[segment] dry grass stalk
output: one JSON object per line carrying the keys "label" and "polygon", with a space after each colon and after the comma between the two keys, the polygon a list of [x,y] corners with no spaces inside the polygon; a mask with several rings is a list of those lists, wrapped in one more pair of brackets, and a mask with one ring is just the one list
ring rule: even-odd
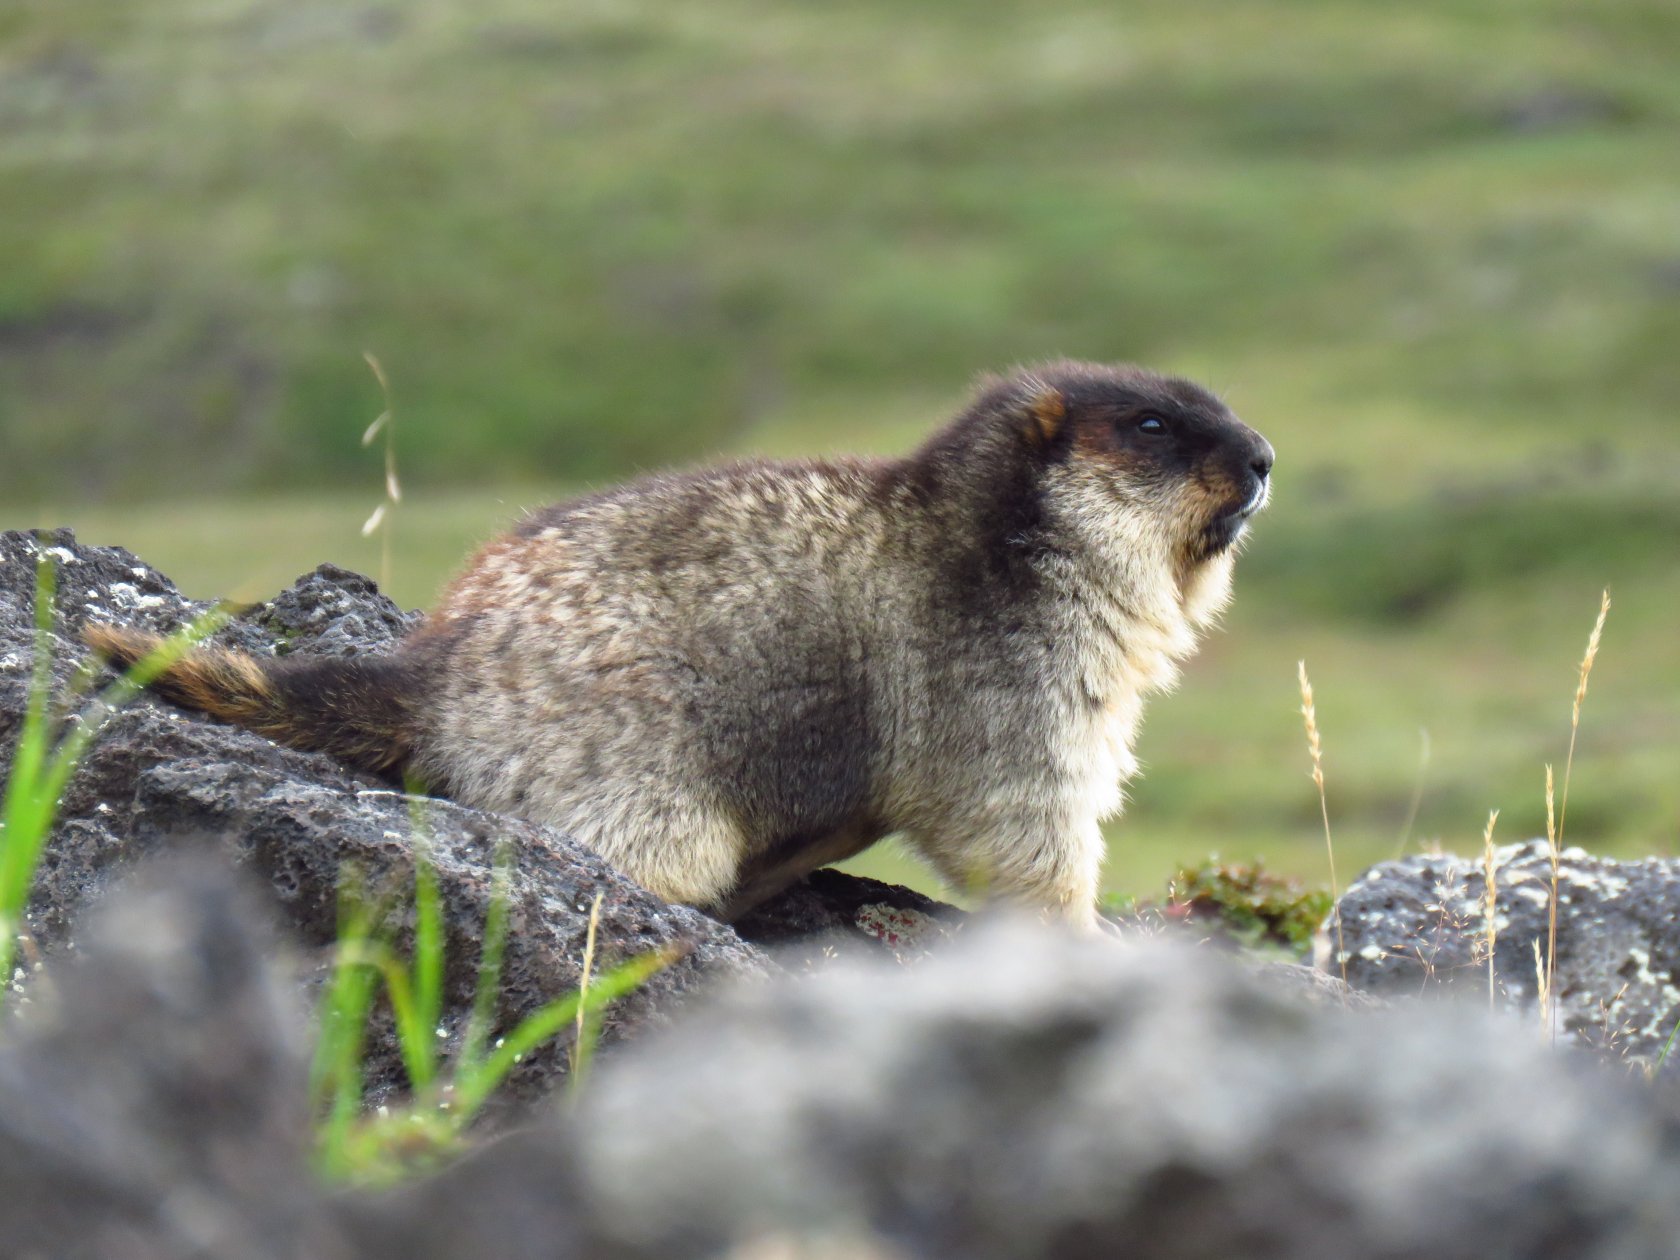
{"label": "dry grass stalk", "polygon": [[581,1091],[591,1066],[595,1045],[599,1035],[599,1014],[590,1012],[588,1000],[594,968],[596,943],[601,909],[605,890],[596,894],[589,915],[578,992],[573,1046],[567,1084],[569,1096],[575,1099]]}
{"label": "dry grass stalk", "polygon": [[1538,995],[1540,1008],[1547,1021],[1544,1031],[1550,1034],[1551,1028],[1549,1017],[1551,998],[1551,988],[1547,970],[1542,956],[1539,942],[1536,937],[1533,943]]}
{"label": "dry grass stalk", "polygon": [[391,513],[402,497],[397,475],[394,441],[394,421],[388,380],[378,359],[370,352],[364,351],[363,356],[380,387],[385,409],[368,426],[361,439],[362,448],[368,448],[383,431],[384,437],[385,488],[386,497],[365,522],[361,532],[365,538],[378,529],[381,537],[380,586],[388,592],[391,578]]}
{"label": "dry grass stalk", "polygon": [[1313,767],[1312,776],[1319,795],[1331,884],[1332,906],[1338,961],[1344,985],[1347,980],[1347,965],[1339,904],[1340,892],[1335,866],[1333,842],[1328,814],[1320,734],[1317,726],[1313,692],[1304,661],[1298,661],[1298,676],[1306,736]]}
{"label": "dry grass stalk", "polygon": [[1550,887],[1548,917],[1548,939],[1545,959],[1546,983],[1541,1006],[1542,1020],[1555,1039],[1555,1025],[1550,1008],[1550,998],[1555,971],[1556,940],[1557,934],[1560,845],[1554,810],[1554,779],[1552,766],[1548,763],[1545,768],[1546,785],[1545,789],[1548,850],[1550,865]]}
{"label": "dry grass stalk", "polygon": [[604,894],[603,890],[598,892],[592,905],[588,922],[579,991],[579,1000],[576,1018],[576,1044],[581,1046],[585,1039],[586,1002],[592,973],[598,925]]}
{"label": "dry grass stalk", "polygon": [[1420,747],[1417,775],[1405,820],[1401,830],[1394,855],[1396,859],[1403,856],[1411,838],[1421,808],[1431,756],[1431,741],[1427,728],[1419,727]]}
{"label": "dry grass stalk", "polygon": [[1484,833],[1483,862],[1484,884],[1483,909],[1483,940],[1487,958],[1489,1007],[1493,1010],[1496,1000],[1496,980],[1495,957],[1497,937],[1497,872],[1493,840],[1494,828],[1500,811],[1493,809],[1489,814]]}
{"label": "dry grass stalk", "polygon": [[1589,677],[1600,645],[1601,637],[1611,602],[1607,588],[1602,594],[1600,608],[1579,668],[1578,683],[1572,706],[1571,733],[1561,800],[1559,808],[1558,831],[1560,844],[1566,818],[1573,759],[1577,738],[1582,704],[1587,694]]}
{"label": "dry grass stalk", "polygon": [[1574,753],[1578,734],[1581,708],[1587,693],[1590,674],[1600,646],[1601,637],[1611,602],[1606,588],[1578,672],[1578,681],[1572,704],[1571,730],[1561,802],[1554,811],[1554,779],[1552,765],[1546,765],[1546,808],[1548,848],[1550,863],[1550,889],[1544,990],[1541,1003],[1542,1015],[1551,1038],[1555,1041],[1555,1013],[1551,1009],[1551,997],[1554,986],[1558,912],[1559,867]]}

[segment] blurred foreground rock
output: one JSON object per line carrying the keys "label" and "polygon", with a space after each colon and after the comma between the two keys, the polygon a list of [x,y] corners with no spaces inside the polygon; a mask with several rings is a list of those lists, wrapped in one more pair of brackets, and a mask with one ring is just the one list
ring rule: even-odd
{"label": "blurred foreground rock", "polygon": [[0,1255],[129,1260],[175,1257],[563,1260],[683,1260],[688,1257],[1175,1258],[1616,1260],[1680,1255],[1680,1125],[1651,1089],[1588,1058],[1549,1051],[1528,1027],[1450,1002],[1351,1009],[1289,993],[1209,950],[1067,938],[1028,924],[977,924],[915,968],[858,956],[818,973],[738,986],[605,1059],[576,1110],[491,1144],[443,1174],[387,1192],[331,1191],[309,1177],[298,1010],[256,906],[208,856],[167,864],[104,905],[75,959],[52,963],[0,1044]]}
{"label": "blurred foreground rock", "polygon": [[236,889],[226,871],[201,861],[166,863],[88,919],[79,957],[54,964],[7,1020],[0,1047],[0,1255],[71,1260],[147,1260],[186,1257],[349,1257],[348,1247],[333,1241],[322,1190],[308,1169],[309,1130],[302,1009],[284,971],[273,960],[276,944],[259,898]]}
{"label": "blurred foreground rock", "polygon": [[[1554,1025],[1560,1039],[1636,1066],[1658,1062],[1680,1016],[1680,860],[1661,858],[1617,862],[1572,848],[1563,850],[1559,863]],[[1482,861],[1448,855],[1410,857],[1374,867],[1352,885],[1339,903],[1346,978],[1355,988],[1382,996],[1453,992],[1487,1003],[1489,973]],[[1538,1021],[1535,944],[1543,957],[1548,950],[1551,868],[1546,841],[1535,840],[1495,850],[1493,975],[1496,1002]],[[1333,922],[1320,935],[1321,967],[1340,975]],[[1680,1070],[1680,1054],[1674,1054],[1664,1068]]]}
{"label": "blurred foreground rock", "polygon": [[[696,911],[663,903],[556,830],[435,799],[417,807],[394,784],[144,698],[112,718],[72,783],[29,906],[29,928],[48,951],[65,945],[82,910],[145,854],[206,846],[230,855],[271,890],[286,926],[320,966],[338,931],[338,882],[349,865],[373,892],[390,894],[409,919],[416,824],[438,870],[447,926],[446,1042],[460,1038],[471,999],[490,894],[492,859],[498,845],[510,845],[516,863],[499,1015],[504,1025],[578,985],[590,909],[600,897],[599,966],[675,944],[687,951],[678,961],[608,1013],[603,1036],[608,1043],[660,1017],[704,981],[766,971],[767,955],[734,930]],[[25,707],[33,652],[33,609],[37,557],[43,550],[57,564],[58,594],[52,641],[54,693],[68,714],[83,706],[66,695],[84,653],[77,634],[89,617],[170,632],[188,623],[207,607],[187,600],[162,576],[122,549],[86,547],[64,531],[48,535],[0,533],[0,781],[4,780]],[[215,640],[254,652],[353,653],[384,650],[416,623],[357,574],[324,565],[273,600],[243,612]],[[866,946],[894,946],[876,921],[900,907],[921,917],[951,911],[910,892],[830,873],[814,888],[800,886],[763,909],[756,937],[777,945],[818,933]],[[525,1059],[509,1084],[507,1099],[530,1100],[545,1094],[564,1067],[564,1050],[553,1047]],[[368,1078],[375,1098],[399,1087],[404,1075],[389,1026],[375,1033]],[[399,940],[407,941],[412,923],[400,923]]]}
{"label": "blurred foreground rock", "polygon": [[490,1237],[499,1256],[779,1256],[1300,1258],[1657,1256],[1680,1254],[1680,1130],[1645,1089],[1588,1061],[1548,1052],[1531,1029],[1448,1004],[1357,1010],[1291,995],[1207,950],[1067,939],[1026,925],[972,925],[955,945],[911,969],[862,959],[798,981],[779,979],[704,1005],[610,1060],[562,1127],[510,1137],[434,1181],[364,1209],[372,1255],[463,1256]]}

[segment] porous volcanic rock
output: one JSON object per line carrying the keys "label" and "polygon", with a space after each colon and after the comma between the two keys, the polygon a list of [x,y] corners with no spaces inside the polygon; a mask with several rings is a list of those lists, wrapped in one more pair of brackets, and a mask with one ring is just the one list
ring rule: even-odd
{"label": "porous volcanic rock", "polygon": [[[1620,862],[1567,847],[1559,860],[1553,1021],[1558,1038],[1635,1065],[1658,1061],[1680,1015],[1680,860],[1664,858]],[[1320,935],[1320,965],[1358,989],[1382,996],[1455,992],[1485,1001],[1490,982],[1483,860],[1434,854],[1381,863],[1354,881],[1339,903],[1342,957],[1338,957],[1333,916]],[[1536,950],[1548,954],[1552,869],[1546,841],[1533,840],[1495,850],[1492,974],[1495,1001],[1538,1020]],[[1672,1055],[1664,1069],[1680,1068],[1680,1055]]]}
{"label": "porous volcanic rock", "polygon": [[958,929],[967,916],[955,907],[902,887],[823,868],[777,897],[751,911],[733,925],[744,938],[771,949],[781,965],[798,969],[827,963],[840,952],[885,950],[902,961],[911,961],[925,954]]}
{"label": "porous volcanic rock", "polygon": [[[385,780],[350,769],[327,756],[285,749],[260,736],[174,709],[147,697],[112,715],[70,786],[30,904],[28,927],[40,947],[62,947],[82,909],[145,853],[205,845],[223,850],[268,882],[289,928],[319,966],[336,935],[340,875],[352,866],[366,885],[407,907],[417,829],[439,873],[447,930],[446,1042],[460,1036],[471,1001],[496,849],[506,844],[515,862],[500,1015],[506,1024],[578,984],[590,909],[600,897],[599,965],[675,945],[685,951],[677,961],[611,1010],[603,1033],[609,1042],[661,1014],[705,979],[766,970],[767,956],[727,926],[691,909],[664,903],[555,829],[438,800],[414,801]],[[77,635],[89,618],[171,633],[207,608],[184,598],[167,579],[121,548],[88,547],[60,532],[0,534],[0,781],[6,773],[26,702],[33,657],[33,607],[38,559],[44,554],[57,568],[57,599],[50,644],[55,700],[68,721],[88,720],[100,711],[77,698],[71,684],[86,656]],[[216,634],[215,641],[253,652],[350,654],[385,650],[416,623],[361,576],[325,564],[274,599],[244,611]],[[816,925],[874,943],[869,906],[933,905],[915,894],[830,875],[819,890],[793,889],[783,910],[767,907],[760,928],[766,940],[781,945]],[[510,1098],[535,1097],[563,1070],[564,1050],[553,1046],[526,1059],[509,1085]],[[388,1028],[376,1037],[369,1067],[374,1096],[401,1083],[400,1059]],[[399,943],[408,944],[408,924],[398,924]]]}

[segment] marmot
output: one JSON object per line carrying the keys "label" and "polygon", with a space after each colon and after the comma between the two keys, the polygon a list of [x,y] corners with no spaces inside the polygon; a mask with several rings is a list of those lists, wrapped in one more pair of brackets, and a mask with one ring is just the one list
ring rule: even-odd
{"label": "marmot", "polygon": [[[263,659],[214,649],[196,651],[152,685],[163,698],[380,772],[409,771],[447,797],[557,826],[660,896],[732,918],[809,871],[899,832],[953,885],[1027,903],[1090,924],[1105,850],[1098,822],[1118,810],[1145,695],[1165,687],[1228,596],[1235,545],[1268,497],[1273,448],[1202,387],[1133,367],[1057,362],[986,380],[960,415],[906,458],[751,462],[656,477],[538,511],[480,550],[421,628],[386,658]],[[87,641],[120,666],[155,647],[154,635],[94,625]]]}

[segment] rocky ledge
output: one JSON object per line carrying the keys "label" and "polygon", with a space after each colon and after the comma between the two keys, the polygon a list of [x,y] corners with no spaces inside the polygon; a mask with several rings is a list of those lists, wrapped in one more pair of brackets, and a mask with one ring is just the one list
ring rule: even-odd
{"label": "rocky ledge", "polygon": [[[672,1010],[681,998],[706,982],[824,958],[847,946],[903,952],[957,911],[909,891],[828,871],[790,890],[735,928],[660,900],[554,829],[436,799],[417,804],[390,782],[351,770],[329,757],[282,748],[261,737],[142,697],[111,718],[72,782],[28,907],[27,931],[47,954],[63,947],[82,911],[141,857],[201,847],[225,854],[270,891],[312,974],[319,975],[338,932],[338,888],[346,871],[406,906],[418,827],[438,875],[446,922],[447,998],[442,1034],[447,1045],[459,1041],[470,1009],[496,851],[506,845],[514,864],[499,1023],[509,1027],[544,1002],[578,987],[590,912],[600,898],[597,957],[600,967],[674,945],[680,958],[608,1012],[602,1038],[607,1043]],[[34,656],[34,601],[38,563],[44,556],[57,570],[57,594],[50,640],[55,705],[67,722],[85,720],[80,629],[90,617],[170,633],[192,622],[209,607],[184,598],[168,579],[124,549],[87,546],[58,533],[0,532],[0,781],[4,783],[25,708]],[[358,575],[325,564],[271,600],[244,610],[215,635],[215,642],[261,654],[353,654],[385,650],[418,622]],[[504,1102],[540,1097],[565,1069],[565,1048],[557,1044],[527,1058],[509,1083]],[[372,1046],[367,1066],[372,1097],[397,1088],[403,1078],[398,1048],[388,1026]],[[413,923],[397,922],[398,945],[408,948]]]}

